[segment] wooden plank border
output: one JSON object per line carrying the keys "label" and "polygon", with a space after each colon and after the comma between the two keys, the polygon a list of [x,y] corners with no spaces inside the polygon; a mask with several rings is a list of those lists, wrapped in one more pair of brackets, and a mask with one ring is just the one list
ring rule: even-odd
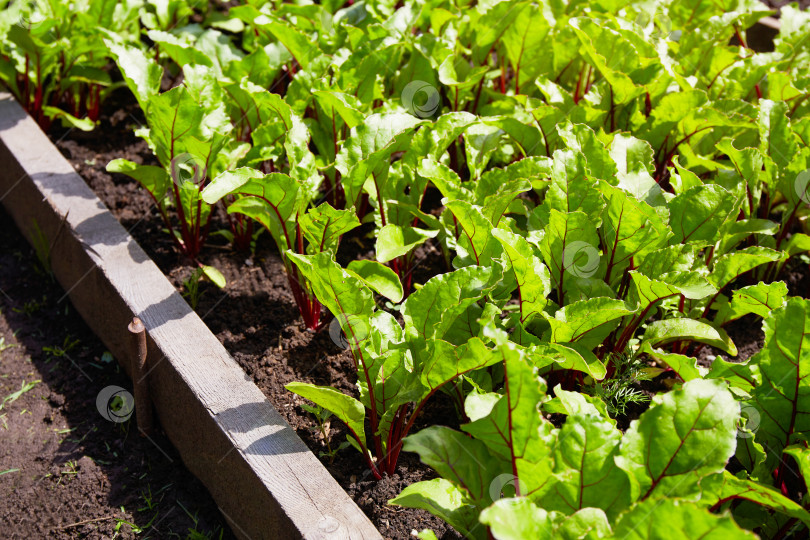
{"label": "wooden plank border", "polygon": [[382,539],[378,531],[295,433],[146,254],[105,207],[35,123],[8,93],[0,93],[0,200],[30,243],[42,234],[51,246],[52,270],[79,313],[130,374],[131,343],[127,325],[135,315],[146,325],[148,338],[147,379],[159,422],[191,472],[206,485],[236,534],[247,540],[293,538],[322,539]]}

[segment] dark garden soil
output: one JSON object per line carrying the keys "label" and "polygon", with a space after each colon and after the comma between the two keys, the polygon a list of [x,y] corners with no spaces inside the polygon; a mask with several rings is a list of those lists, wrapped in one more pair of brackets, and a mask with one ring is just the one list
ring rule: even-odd
{"label": "dark garden soil", "polygon": [[[186,469],[169,441],[159,434],[148,440],[137,435],[133,423],[115,423],[102,417],[95,405],[98,393],[109,385],[131,387],[127,377],[63,296],[64,291],[34,264],[36,257],[5,212],[0,209],[0,404],[0,445],[0,538],[97,539],[108,538],[187,538],[194,531],[202,535],[193,538],[233,538],[220,511],[202,484]],[[32,384],[31,388],[13,400],[14,394]]]}

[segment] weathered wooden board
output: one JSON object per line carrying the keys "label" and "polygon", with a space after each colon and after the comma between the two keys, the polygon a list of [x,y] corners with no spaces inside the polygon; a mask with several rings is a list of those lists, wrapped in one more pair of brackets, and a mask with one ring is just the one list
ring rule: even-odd
{"label": "weathered wooden board", "polygon": [[0,199],[30,243],[40,230],[51,245],[52,269],[82,317],[129,372],[131,344],[127,325],[135,315],[142,320],[148,332],[148,384],[159,422],[187,466],[207,487],[237,534],[243,538],[380,539],[380,534],[262,394],[134,240],[114,218],[32,120],[8,94],[0,93]]}

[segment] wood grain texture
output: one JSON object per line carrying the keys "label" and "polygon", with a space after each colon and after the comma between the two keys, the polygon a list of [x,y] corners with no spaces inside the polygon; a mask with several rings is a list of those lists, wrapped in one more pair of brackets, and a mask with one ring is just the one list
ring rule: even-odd
{"label": "wood grain texture", "polygon": [[324,540],[383,538],[274,408],[154,264],[81,179],[31,119],[8,94],[0,93],[0,199],[30,243],[37,227],[53,243],[52,270],[82,317],[127,370],[129,366],[131,350],[127,325],[135,315],[143,321],[148,333],[147,383],[160,423],[189,469],[207,486],[237,535],[246,538],[302,538]]}

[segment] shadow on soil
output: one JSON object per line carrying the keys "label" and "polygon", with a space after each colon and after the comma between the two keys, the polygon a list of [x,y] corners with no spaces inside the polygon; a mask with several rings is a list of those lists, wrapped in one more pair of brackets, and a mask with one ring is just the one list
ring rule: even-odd
{"label": "shadow on soil", "polygon": [[[3,500],[13,504],[10,523],[29,522],[74,523],[101,515],[125,515],[132,525],[118,525],[126,538],[141,528],[140,538],[164,538],[171,534],[185,539],[193,529],[213,538],[232,537],[216,505],[200,482],[186,470],[175,450],[161,433],[150,440],[137,436],[134,418],[122,423],[115,423],[105,419],[96,407],[96,398],[104,387],[116,385],[131,391],[131,384],[116,362],[104,356],[105,348],[89,330],[68,301],[57,302],[63,295],[62,289],[35,265],[36,258],[4,210],[0,210],[0,291],[0,309],[23,354],[30,359],[33,376],[41,380],[38,392],[45,395],[51,408],[50,417],[34,425],[34,436],[45,439],[54,432],[49,422],[66,422],[69,427],[56,444],[42,445],[40,455],[19,455],[19,460],[28,480],[12,489],[14,500],[3,492]],[[114,534],[115,520],[107,519],[65,530],[42,531],[50,538],[71,538],[78,534]],[[29,451],[20,441],[30,434],[10,434],[8,444],[20,443],[19,452]],[[79,472],[68,476],[63,471],[72,469]]]}

